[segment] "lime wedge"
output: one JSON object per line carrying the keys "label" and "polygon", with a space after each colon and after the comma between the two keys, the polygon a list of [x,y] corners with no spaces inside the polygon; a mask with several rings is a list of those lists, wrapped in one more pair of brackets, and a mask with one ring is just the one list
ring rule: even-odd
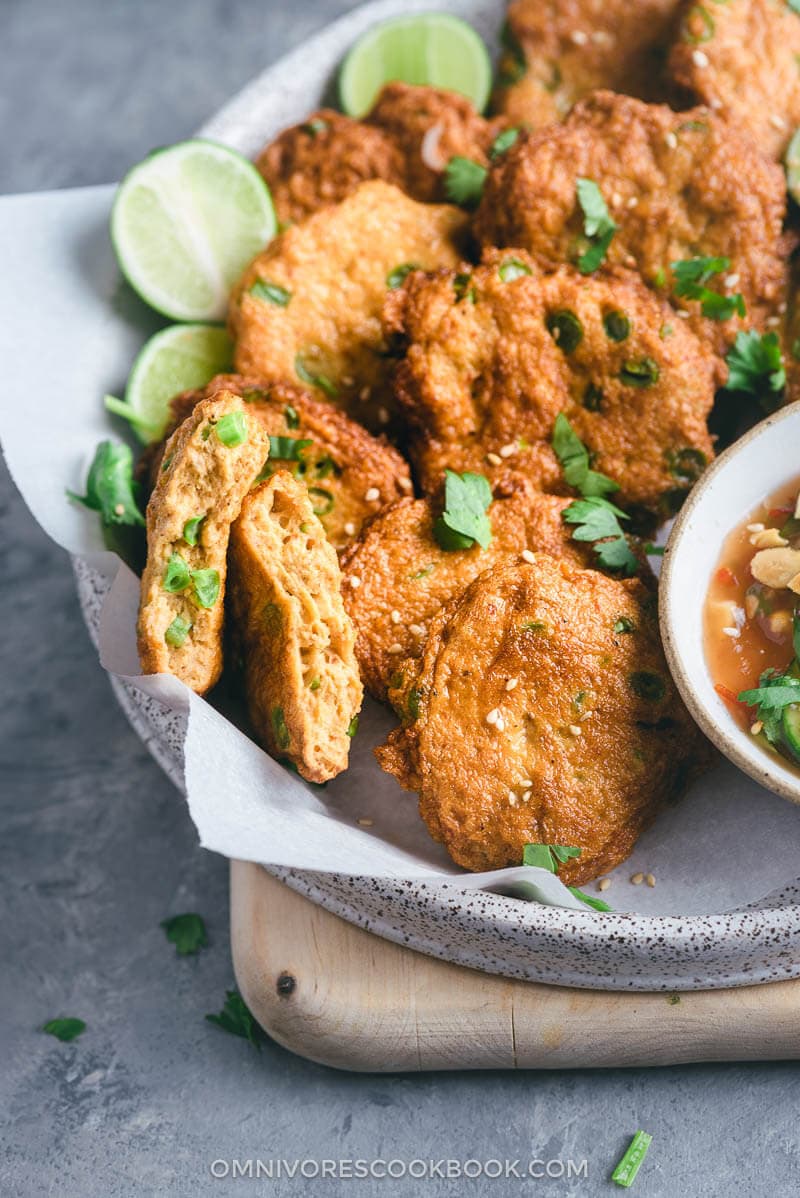
{"label": "lime wedge", "polygon": [[784,160],[786,172],[788,191],[796,202],[800,204],[800,128],[798,128],[792,137],[785,152]]}
{"label": "lime wedge", "polygon": [[487,48],[477,33],[461,19],[442,13],[428,13],[395,19],[379,25],[367,32],[352,48],[344,61],[339,78],[340,101],[345,112],[352,117],[362,117],[371,109],[380,90],[386,83],[394,81],[433,86],[457,91],[468,97],[479,112],[484,109],[490,93],[492,70]]}
{"label": "lime wedge", "polygon": [[253,165],[235,151],[209,141],[194,139],[153,153],[129,172],[117,191],[111,218],[111,237],[121,270],[134,290],[152,307],[173,320],[221,320],[225,317],[230,289],[248,263],[276,233],[276,220],[269,190]]}
{"label": "lime wedge", "polygon": [[154,335],[145,345],[135,360],[128,380],[124,401],[109,395],[105,397],[105,408],[130,422],[139,439],[146,443],[158,440],[163,436],[169,417],[169,400],[181,391],[203,387],[217,374],[231,369],[233,345],[225,329],[219,326],[200,324],[173,325]]}

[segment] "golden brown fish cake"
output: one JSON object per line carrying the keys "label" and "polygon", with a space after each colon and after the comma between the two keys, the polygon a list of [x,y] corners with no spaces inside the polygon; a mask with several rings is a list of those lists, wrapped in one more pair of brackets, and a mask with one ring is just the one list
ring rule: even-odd
{"label": "golden brown fish cake", "polygon": [[243,657],[248,711],[258,738],[272,755],[291,761],[306,780],[322,784],[347,768],[350,745],[363,695],[354,649],[355,634],[341,598],[341,579],[337,557],[312,509],[306,488],[287,471],[280,471],[246,495],[240,515],[230,533],[230,597],[232,624]]}
{"label": "golden brown fish cake", "polygon": [[567,266],[543,275],[523,251],[490,252],[481,267],[412,278],[386,302],[387,330],[408,347],[395,372],[395,392],[410,425],[409,451],[424,493],[438,492],[446,469],[484,473],[495,486],[511,473],[522,474],[543,491],[564,491],[563,473],[550,444],[557,415],[563,411],[592,454],[594,467],[619,482],[621,505],[662,516],[674,510],[679,493],[686,491],[714,452],[706,424],[713,402],[719,362],[675,314],[632,273],[616,270],[586,278]]}
{"label": "golden brown fish cake", "polygon": [[563,125],[522,137],[491,168],[476,217],[476,231],[485,244],[523,248],[549,265],[575,260],[583,248],[583,215],[577,198],[576,181],[581,177],[593,180],[600,188],[618,228],[608,250],[607,262],[637,269],[647,284],[690,315],[694,328],[720,352],[724,352],[744,323],[738,317],[720,322],[701,317],[698,302],[676,297],[672,290],[670,263],[699,256],[728,258],[731,264],[725,276],[713,279],[712,287],[743,296],[747,310],[746,324],[761,327],[782,302],[786,281],[786,243],[781,232],[786,209],[785,179],[780,168],[763,157],[751,141],[706,108],[675,114],[671,109],[604,92],[578,104]]}
{"label": "golden brown fish cake", "polygon": [[[461,243],[466,234],[466,215],[455,207],[419,204],[383,181],[363,183],[351,197],[286,230],[248,267],[233,296],[228,320],[236,343],[235,364],[240,373],[276,381],[297,379],[311,387],[318,398],[326,398],[372,429],[385,429],[390,417],[387,379],[392,366],[379,317],[388,288],[399,283],[403,270],[412,264],[426,270],[456,265],[461,256]],[[263,297],[265,284],[269,290],[279,287],[277,303]]]}
{"label": "golden brown fish cake", "polygon": [[[312,398],[306,391],[286,383],[271,383],[235,375],[218,375],[202,390],[181,393],[171,401],[172,421],[179,424],[200,401],[225,389],[243,397],[270,437],[279,439],[264,470],[269,471],[272,463],[291,470],[308,486],[314,508],[332,544],[339,551],[358,537],[364,523],[385,504],[412,493],[413,487],[407,462],[382,436],[377,438],[329,404]],[[291,461],[275,456],[281,447],[300,456]],[[157,479],[160,459],[158,452],[150,466],[152,479]],[[295,446],[292,442],[310,441],[311,445]]]}
{"label": "golden brown fish cake", "polygon": [[269,439],[259,422],[253,419],[241,399],[227,390],[197,404],[167,443],[164,464],[147,507],[147,561],[141,584],[141,597],[137,630],[142,673],[172,673],[200,695],[215,685],[222,671],[222,638],[227,554],[230,526],[239,514],[242,501],[269,455]]}
{"label": "golden brown fish cake", "polygon": [[488,121],[479,114],[469,99],[455,92],[424,86],[414,86],[400,82],[392,82],[384,87],[367,119],[368,125],[378,127],[397,146],[403,157],[404,180],[401,186],[415,199],[425,202],[443,202],[447,199],[444,183],[444,171],[452,156],[467,157],[487,167],[492,143],[506,122]]}
{"label": "golden brown fish cake", "polygon": [[420,811],[433,838],[442,842],[455,862],[468,870],[481,871],[521,864],[525,843],[578,846],[583,852],[558,870],[564,881],[578,885],[616,867],[630,854],[637,838],[665,802],[678,796],[703,753],[702,740],[679,699],[660,647],[654,597],[636,580],[624,582],[538,554],[532,562],[498,565],[480,575],[463,595],[434,619],[422,659],[403,663],[403,690],[390,696],[408,719],[376,753],[382,767],[407,789],[419,792]]}
{"label": "golden brown fish cake", "polygon": [[595,90],[606,89],[649,100],[666,100],[668,85],[664,78],[664,55],[681,0],[623,0],[599,5],[593,0],[515,0],[509,7],[503,35],[504,48],[499,67],[499,82],[494,97],[494,107],[513,121],[537,129],[563,119],[577,101]]}
{"label": "golden brown fish cake", "polygon": [[748,134],[764,155],[779,160],[800,121],[800,16],[783,0],[738,0],[700,5],[691,0],[683,3],[677,37],[669,57],[669,68],[676,82],[688,90],[697,102],[708,106],[742,133]]}
{"label": "golden brown fish cake", "polygon": [[256,166],[269,186],[279,220],[284,223],[298,222],[325,206],[338,203],[349,195],[365,180],[382,179],[399,187],[405,184],[404,158],[400,149],[382,130],[328,109],[323,109],[311,114],[307,120],[284,131],[262,151],[256,160]]}
{"label": "golden brown fish cake", "polygon": [[516,489],[510,496],[495,499],[488,512],[492,527],[493,539],[486,550],[476,544],[468,550],[444,551],[432,532],[440,508],[430,500],[400,500],[381,511],[364,530],[362,538],[348,549],[342,560],[344,602],[357,631],[356,651],[365,685],[375,698],[385,700],[391,679],[397,675],[399,664],[422,653],[432,620],[446,603],[459,596],[478,574],[505,559],[526,550],[547,553],[587,567],[592,557],[590,547],[571,539],[571,529],[562,521],[562,512],[573,500],[538,493],[524,480],[517,480]]}

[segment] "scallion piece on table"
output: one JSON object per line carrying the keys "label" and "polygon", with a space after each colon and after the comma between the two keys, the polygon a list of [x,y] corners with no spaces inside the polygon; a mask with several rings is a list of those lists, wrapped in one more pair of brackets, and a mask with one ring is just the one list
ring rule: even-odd
{"label": "scallion piece on table", "polygon": [[653,1136],[639,1129],[635,1134],[625,1153],[613,1171],[611,1180],[624,1188],[629,1188],[633,1183],[644,1160]]}

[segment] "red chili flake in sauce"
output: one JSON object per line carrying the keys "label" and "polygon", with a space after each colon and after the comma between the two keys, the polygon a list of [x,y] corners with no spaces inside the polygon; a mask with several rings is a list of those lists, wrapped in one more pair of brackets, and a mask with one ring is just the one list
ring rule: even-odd
{"label": "red chili flake in sauce", "polygon": [[734,586],[738,585],[738,580],[732,570],[725,565],[717,570],[716,579],[721,584]]}

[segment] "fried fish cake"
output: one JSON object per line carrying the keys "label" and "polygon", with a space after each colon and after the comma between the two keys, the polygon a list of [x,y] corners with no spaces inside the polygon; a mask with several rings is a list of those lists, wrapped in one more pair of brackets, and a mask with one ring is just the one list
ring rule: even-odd
{"label": "fried fish cake", "polygon": [[405,185],[404,157],[398,145],[380,129],[326,108],[313,113],[306,121],[283,131],[256,159],[256,166],[269,186],[279,220],[286,224],[301,221],[325,206],[338,203],[349,195],[364,181],[380,179],[400,187]]}
{"label": "fried fish cake", "polygon": [[584,177],[597,183],[618,227],[607,251],[608,263],[636,268],[647,283],[689,314],[697,331],[722,353],[742,326],[741,319],[713,320],[702,317],[699,302],[676,297],[670,264],[695,257],[723,257],[731,263],[709,286],[726,293],[741,293],[747,308],[747,322],[760,328],[782,302],[786,281],[786,244],[781,233],[786,207],[785,179],[780,168],[763,157],[753,143],[709,110],[700,108],[682,113],[603,91],[577,105],[564,124],[519,139],[491,168],[476,219],[477,233],[485,244],[524,248],[546,264],[574,261],[585,248],[584,217],[577,198],[576,181]]}
{"label": "fried fish cake", "polygon": [[391,680],[397,676],[399,662],[418,658],[423,650],[431,622],[445,604],[459,596],[476,576],[499,561],[526,551],[546,552],[584,567],[590,564],[591,551],[587,545],[571,539],[571,530],[562,521],[562,512],[573,500],[538,493],[525,481],[520,479],[512,495],[494,500],[489,510],[493,537],[487,549],[442,550],[433,532],[439,507],[430,500],[400,500],[381,511],[365,529],[360,540],[350,547],[342,559],[344,601],[357,631],[356,651],[365,685],[376,699],[385,699]]}
{"label": "fried fish cake", "polygon": [[269,455],[269,437],[238,396],[229,391],[223,391],[197,404],[168,441],[164,463],[147,507],[147,560],[142,579],[137,634],[142,673],[171,673],[200,695],[216,684],[222,670],[222,639],[227,550],[231,523],[238,517],[242,501]]}
{"label": "fried fish cake", "polygon": [[365,183],[340,204],[319,212],[300,225],[289,228],[251,263],[233,294],[229,318],[235,345],[235,366],[240,373],[276,381],[298,379],[372,429],[386,428],[390,361],[381,326],[381,309],[388,289],[397,285],[412,265],[427,270],[458,263],[466,230],[466,215],[455,207],[418,204],[384,181]]}
{"label": "fried fish cake", "polygon": [[232,622],[243,656],[248,710],[258,738],[272,755],[291,761],[306,780],[322,784],[347,768],[349,749],[363,695],[354,650],[355,632],[343,606],[337,557],[313,511],[306,488],[287,471],[280,471],[248,493],[230,535],[230,598]]}
{"label": "fried fish cake", "polygon": [[537,129],[561,120],[578,100],[601,87],[652,101],[667,99],[663,68],[664,52],[681,0],[638,0],[633,5],[626,0],[599,5],[593,0],[515,0],[509,7],[503,34],[504,47],[499,66],[499,81],[494,98],[495,110],[507,115],[512,121]]}
{"label": "fried fish cake", "polygon": [[707,105],[752,139],[762,153],[779,160],[800,120],[800,16],[783,0],[729,0],[724,4],[698,5],[692,0],[684,0],[678,34],[669,57],[669,68],[676,82],[686,88],[697,102]]}
{"label": "fried fish cake", "polygon": [[407,721],[376,753],[382,767],[419,796],[420,812],[433,838],[443,843],[455,862],[468,870],[481,871],[521,864],[525,843],[578,846],[582,853],[559,868],[562,879],[578,885],[616,867],[630,854],[637,838],[665,801],[677,797],[702,755],[702,740],[679,699],[660,648],[654,599],[638,580],[624,582],[538,554],[533,561],[499,565],[481,574],[463,595],[434,619],[422,659],[403,663],[403,692],[391,694],[396,707],[408,713]]}
{"label": "fried fish cake", "polygon": [[408,347],[395,373],[395,392],[412,430],[409,450],[424,493],[436,494],[447,469],[483,473],[496,485],[510,473],[522,474],[543,491],[564,490],[562,471],[550,444],[556,416],[563,411],[592,454],[594,467],[620,483],[619,501],[625,506],[662,516],[675,509],[677,494],[687,489],[714,454],[706,423],[713,402],[719,362],[675,314],[630,272],[614,271],[586,278],[567,266],[545,275],[523,251],[493,252],[472,273],[441,271],[430,277],[414,276],[386,303],[387,330]]}
{"label": "fried fish cake", "polygon": [[469,99],[455,92],[424,86],[416,86],[394,81],[384,87],[367,119],[368,125],[379,128],[402,153],[404,177],[402,187],[415,199],[425,202],[441,202],[445,201],[444,171],[452,156],[462,156],[487,166],[492,143],[507,121],[487,121],[478,113]]}
{"label": "fried fish cake", "polygon": [[[270,437],[270,460],[264,468],[267,473],[275,466],[290,469],[308,488],[313,506],[334,548],[340,550],[357,538],[364,523],[384,505],[414,491],[407,462],[383,437],[375,437],[329,404],[312,398],[306,391],[286,383],[271,383],[235,375],[219,375],[201,390],[181,393],[171,401],[172,423],[179,424],[199,402],[224,389],[242,397]],[[155,481],[158,476],[160,454],[156,454],[150,471]]]}

